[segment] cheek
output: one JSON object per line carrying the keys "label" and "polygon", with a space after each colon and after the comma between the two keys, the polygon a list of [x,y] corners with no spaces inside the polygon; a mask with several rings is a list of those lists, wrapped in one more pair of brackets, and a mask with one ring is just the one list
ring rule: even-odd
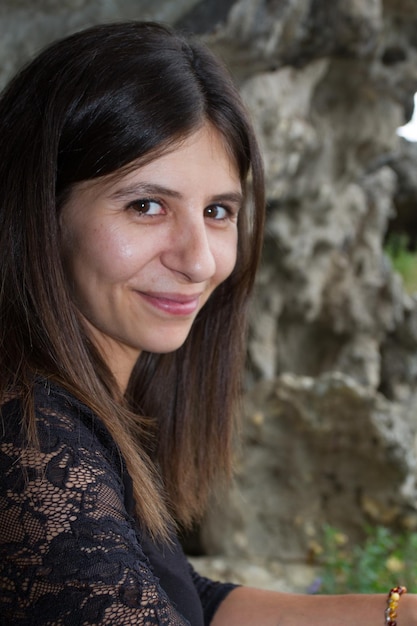
{"label": "cheek", "polygon": [[114,229],[110,230],[98,227],[90,230],[86,229],[79,236],[75,238],[72,255],[73,257],[73,267],[78,267],[80,272],[85,274],[92,273],[109,282],[117,279],[129,274],[138,254],[138,246],[122,233]]}
{"label": "cheek", "polygon": [[230,236],[227,242],[219,242],[216,251],[216,260],[217,276],[218,282],[224,281],[232,272],[235,266],[237,258],[237,233]]}

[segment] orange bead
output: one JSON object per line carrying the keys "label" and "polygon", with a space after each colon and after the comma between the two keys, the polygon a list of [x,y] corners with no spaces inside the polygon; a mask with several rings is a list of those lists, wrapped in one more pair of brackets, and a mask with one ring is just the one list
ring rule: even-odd
{"label": "orange bead", "polygon": [[402,586],[398,586],[391,589],[388,595],[387,600],[387,607],[385,611],[385,622],[386,626],[397,626],[397,610],[401,596],[407,592],[406,587]]}

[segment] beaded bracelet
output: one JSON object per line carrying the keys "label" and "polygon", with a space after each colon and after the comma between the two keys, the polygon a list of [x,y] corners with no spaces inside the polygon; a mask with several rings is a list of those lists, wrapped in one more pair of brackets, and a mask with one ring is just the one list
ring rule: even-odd
{"label": "beaded bracelet", "polygon": [[397,626],[397,610],[401,596],[407,592],[407,588],[403,586],[398,586],[391,589],[388,595],[387,600],[387,607],[385,611],[385,622],[386,626]]}

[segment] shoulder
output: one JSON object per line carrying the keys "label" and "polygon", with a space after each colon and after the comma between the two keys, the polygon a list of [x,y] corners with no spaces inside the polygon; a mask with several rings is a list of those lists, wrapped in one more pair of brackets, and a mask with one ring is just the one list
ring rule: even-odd
{"label": "shoulder", "polygon": [[[98,439],[106,446],[110,448],[114,445],[111,437],[101,420],[89,407],[64,388],[46,379],[39,379],[34,383],[32,398],[36,424],[40,438],[46,434],[50,436],[53,432],[68,433],[69,437],[73,432],[79,439],[80,431],[87,435],[87,440]],[[0,436],[17,436],[24,431],[23,426],[25,419],[25,404],[19,392],[8,396],[0,407],[0,413],[3,425]]]}
{"label": "shoulder", "polygon": [[[99,417],[87,406],[65,389],[52,382],[42,379],[36,382],[33,389],[33,405],[38,443],[37,448],[38,459],[61,459],[61,463],[79,463],[81,458],[88,459],[91,467],[105,465],[121,476],[125,470],[124,464],[117,446]],[[8,457],[19,459],[22,451],[27,453],[34,448],[25,435],[25,406],[21,396],[16,394],[6,399],[0,409],[0,452],[7,452]]]}
{"label": "shoulder", "polygon": [[123,477],[116,467],[121,458],[99,419],[90,409],[64,390],[44,382],[34,388],[34,405],[40,446],[30,445],[21,435],[18,420],[23,418],[23,401],[17,396],[8,398],[2,407],[3,421],[7,426],[0,435],[0,496],[2,511],[0,518],[0,603],[0,623],[14,624],[15,615],[22,615],[22,623],[65,623],[70,613],[75,623],[148,624],[185,624],[173,609],[154,574],[141,543],[141,536],[126,505]]}
{"label": "shoulder", "polygon": [[[50,510],[78,500],[80,511],[86,506],[98,508],[105,496],[112,501],[113,508],[118,510],[120,515],[125,516],[126,471],[124,462],[116,445],[96,415],[87,407],[65,390],[48,382],[43,382],[35,385],[33,400],[34,404],[37,442],[29,441],[22,431],[24,403],[18,395],[8,400],[1,408],[2,426],[0,437],[0,473],[3,478],[0,484],[0,494],[19,500],[19,506],[25,507],[36,501],[38,509]],[[50,501],[51,494],[56,500],[55,504]]]}

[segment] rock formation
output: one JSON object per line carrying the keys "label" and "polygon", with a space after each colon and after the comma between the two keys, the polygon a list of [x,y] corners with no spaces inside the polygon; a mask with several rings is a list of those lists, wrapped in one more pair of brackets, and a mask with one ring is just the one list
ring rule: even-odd
{"label": "rock formation", "polygon": [[237,460],[236,482],[228,498],[228,507],[221,501],[221,514],[214,506],[205,523],[203,537],[212,552],[235,558],[244,557],[250,561],[273,559],[286,562],[298,561],[303,557],[312,563],[320,552],[323,525],[329,522],[355,540],[362,539],[363,523],[415,529],[417,492],[416,424],[402,404],[391,402],[368,387],[361,386],[347,375],[332,372],[314,378],[284,374],[276,380],[259,382],[247,395],[244,428],[244,446]]}

